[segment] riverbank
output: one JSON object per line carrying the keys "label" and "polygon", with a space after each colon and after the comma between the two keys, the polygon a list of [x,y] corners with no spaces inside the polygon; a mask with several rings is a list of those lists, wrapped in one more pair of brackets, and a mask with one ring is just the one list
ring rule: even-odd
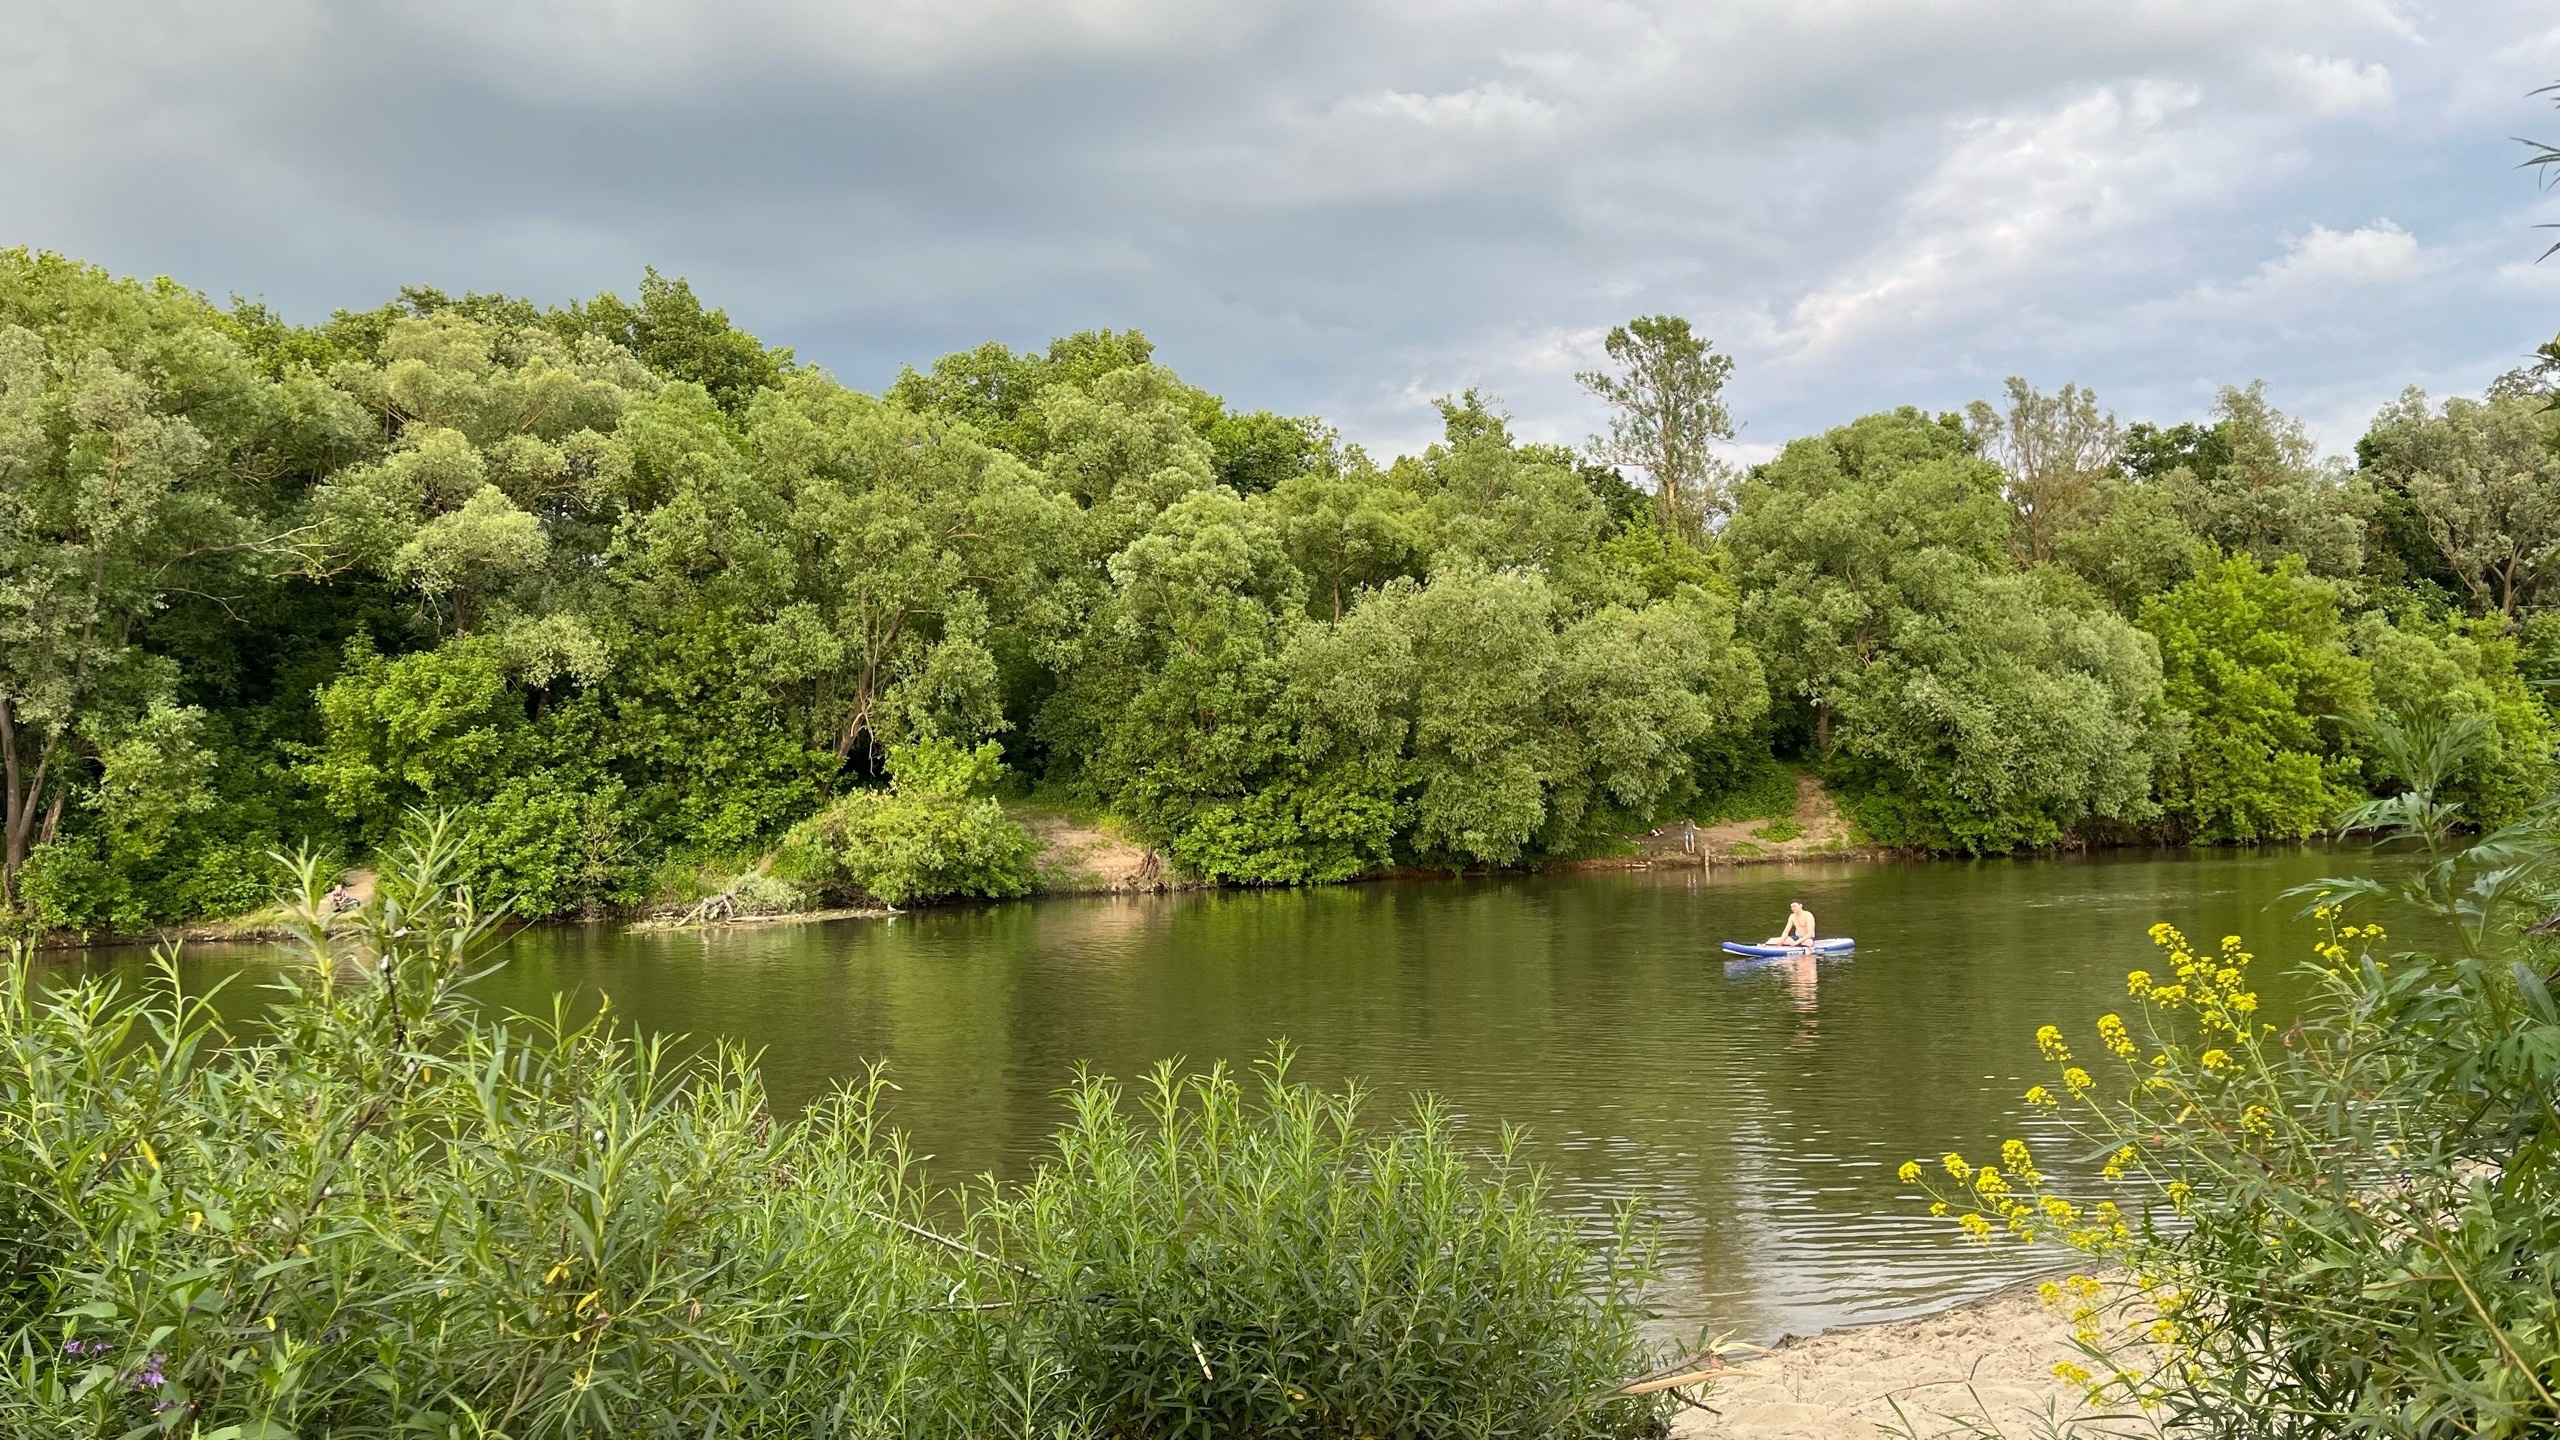
{"label": "riverbank", "polygon": [[2044,1303],[2030,1280],[1929,1315],[1872,1324],[1835,1327],[1809,1337],[1793,1337],[1735,1364],[1708,1396],[1709,1412],[1686,1411],[1673,1423],[1674,1440],[1883,1440],[1887,1437],[2040,1440],[2052,1435],[2081,1440],[2156,1434],[2138,1420],[2114,1419],[2088,1405],[2081,1389],[2055,1377],[2054,1365],[2082,1362],[2068,1317]]}

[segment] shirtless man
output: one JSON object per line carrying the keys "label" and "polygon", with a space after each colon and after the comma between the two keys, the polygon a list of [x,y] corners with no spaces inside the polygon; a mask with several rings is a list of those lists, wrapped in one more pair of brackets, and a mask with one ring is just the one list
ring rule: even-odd
{"label": "shirtless man", "polygon": [[1816,938],[1816,917],[1799,902],[1791,902],[1789,916],[1780,935],[1764,943],[1774,946],[1811,946]]}

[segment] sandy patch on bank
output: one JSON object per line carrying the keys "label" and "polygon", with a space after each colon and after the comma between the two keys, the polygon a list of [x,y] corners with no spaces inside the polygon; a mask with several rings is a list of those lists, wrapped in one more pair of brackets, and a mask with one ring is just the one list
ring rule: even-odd
{"label": "sandy patch on bank", "polygon": [[1795,777],[1795,810],[1785,819],[1801,832],[1784,841],[1757,834],[1783,823],[1766,818],[1728,821],[1696,827],[1694,851],[1684,841],[1682,820],[1667,821],[1650,832],[1632,837],[1636,852],[1632,860],[1594,862],[1598,864],[1670,866],[1711,864],[1718,865],[1804,859],[1864,858],[1876,853],[1856,841],[1851,825],[1818,777],[1800,771]]}
{"label": "sandy patch on bank", "polygon": [[1078,893],[1159,890],[1168,888],[1169,877],[1162,855],[1103,829],[1049,812],[1020,807],[1010,812],[1041,847],[1035,862],[1043,891],[1050,893]]}
{"label": "sandy patch on bank", "polygon": [[1966,1437],[1997,1436],[2017,1440],[2056,1435],[2086,1439],[2154,1434],[2137,1422],[2099,1418],[2080,1390],[2053,1377],[2055,1363],[2084,1359],[2073,1345],[2068,1318],[2042,1305],[2030,1283],[1920,1318],[1834,1329],[1743,1358],[1706,1399],[1714,1414],[1686,1411],[1672,1425],[1679,1440],[1877,1440],[1883,1436]]}

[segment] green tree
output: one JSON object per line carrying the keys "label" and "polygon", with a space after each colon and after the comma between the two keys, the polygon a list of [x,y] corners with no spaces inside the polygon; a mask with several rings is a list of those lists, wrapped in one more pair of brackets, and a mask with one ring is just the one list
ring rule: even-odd
{"label": "green tree", "polygon": [[2387,493],[2404,498],[2449,575],[2475,609],[2510,619],[2539,600],[2560,557],[2560,456],[2553,443],[2559,432],[2545,398],[2521,393],[2477,402],[2455,397],[2431,414],[2424,392],[2412,388],[2379,414],[2358,448],[2369,473]]}
{"label": "green tree", "polygon": [[2193,575],[2199,567],[2218,559],[2212,547],[2185,524],[2173,499],[2161,487],[2108,476],[2096,482],[2074,514],[2075,525],[2061,530],[2052,540],[2053,558],[2096,588],[2123,615],[2137,614],[2143,601]]}
{"label": "green tree", "polygon": [[2039,564],[2055,559],[2061,536],[2080,527],[2099,502],[2101,488],[2116,470],[2122,432],[2112,413],[2100,411],[2093,393],[2070,383],[2048,397],[2019,376],[2006,380],[2007,411],[1978,400],[1966,407],[1967,424],[1979,454],[1999,465],[2007,477],[2006,491],[2015,515],[2014,546],[2021,564]]}
{"label": "green tree", "polygon": [[2518,646],[2496,617],[2437,623],[2412,615],[2395,624],[2382,614],[2369,612],[2352,622],[2351,636],[2356,654],[2370,666],[2375,713],[2395,717],[2402,726],[2434,731],[2477,725],[2482,733],[2450,773],[2432,778],[2408,774],[2391,761],[2391,753],[2358,736],[2365,777],[2376,787],[2400,785],[2427,789],[2429,800],[2457,805],[2461,824],[2489,829],[2516,821],[2551,791],[2554,736],[2550,715],[2518,674]]}
{"label": "green tree", "polygon": [[794,368],[791,350],[768,347],[732,324],[724,309],[705,310],[685,278],[666,279],[650,266],[640,282],[636,304],[607,291],[583,305],[572,305],[563,317],[564,326],[609,340],[664,378],[701,385],[723,409],[741,416],[759,391],[776,385]]}
{"label": "green tree", "polygon": [[[263,376],[203,299],[164,281],[145,286],[51,254],[0,251],[0,908],[18,909],[20,874],[34,852],[60,837],[67,807],[102,782],[147,771],[157,745],[171,776],[203,772],[183,741],[195,731],[170,707],[180,679],[173,665],[144,647],[146,626],[176,594],[256,583],[260,565],[283,544],[283,509],[300,463],[340,446],[362,422],[306,374],[279,381]],[[119,780],[98,798],[112,816],[130,788]],[[321,430],[321,438],[283,437],[295,428]]]}
{"label": "green tree", "polygon": [[1603,347],[1616,369],[1581,372],[1576,378],[1585,389],[1614,409],[1608,437],[1592,441],[1593,455],[1605,464],[1640,469],[1653,481],[1665,535],[1698,531],[1726,512],[1729,504],[1725,468],[1711,452],[1712,441],[1732,439],[1736,431],[1721,393],[1733,370],[1732,358],[1715,352],[1712,342],[1695,335],[1686,318],[1657,314],[1611,328]]}
{"label": "green tree", "polygon": [[1863,829],[1886,843],[1980,854],[2050,844],[2106,824],[2129,830],[2154,818],[2153,773],[2176,749],[2175,729],[2158,723],[2163,680],[2156,644],[2065,575],[2046,571],[1983,577],[1948,604],[1906,617],[1876,661],[1860,670],[1841,694],[1844,775]]}
{"label": "green tree", "polygon": [[2314,575],[2347,579],[2362,570],[2365,523],[2374,506],[2370,490],[2339,463],[2323,460],[2300,422],[2273,407],[2261,381],[2248,386],[2223,388],[2210,426],[2181,425],[2165,432],[2141,425],[2128,430],[2125,445],[2128,468],[2169,495],[2189,529],[2229,553],[2246,553],[2266,565],[2293,555]]}
{"label": "green tree", "polygon": [[1794,441],[1747,480],[1724,541],[1743,600],[1745,632],[1768,667],[1772,690],[1810,712],[1816,751],[1827,759],[1834,747],[1834,716],[1863,671],[1884,656],[1897,634],[1922,613],[1946,611],[1966,600],[1976,582],[2006,561],[2011,521],[1998,468],[1978,458],[1958,416],[1931,417],[1907,408],[1866,417],[1821,436]]}
{"label": "green tree", "polygon": [[1308,582],[1310,613],[1337,622],[1361,592],[1413,571],[1420,564],[1426,524],[1416,496],[1402,488],[1383,483],[1373,474],[1293,476],[1268,493],[1291,561]]}
{"label": "green tree", "polygon": [[1140,331],[1086,331],[1052,340],[1045,353],[1016,352],[996,341],[941,357],[926,373],[905,367],[884,397],[910,410],[940,414],[971,424],[990,443],[1035,463],[1045,455],[1051,435],[1040,408],[1041,396],[1055,385],[1081,391],[1108,373],[1150,364],[1154,347]]}
{"label": "green tree", "polygon": [[[760,673],[807,711],[809,742],[845,761],[864,743],[874,747],[934,735],[972,742],[1007,728],[998,650],[1028,648],[1065,623],[1046,600],[1057,537],[1073,533],[1077,513],[1025,465],[943,422],[910,414],[809,374],[795,378],[761,399],[748,425],[749,483],[784,502],[769,515],[775,551],[789,563],[783,587],[752,615]],[[1028,625],[1034,634],[998,635]]]}
{"label": "green tree", "polygon": [[2206,843],[2300,838],[2320,830],[2360,789],[2349,736],[2373,703],[2371,668],[2348,649],[2333,587],[2308,575],[2297,557],[2268,568],[2246,556],[2232,556],[2146,603],[2140,624],[2159,641],[2167,704],[2186,719],[2184,750],[2163,776],[2160,800],[2187,836]]}

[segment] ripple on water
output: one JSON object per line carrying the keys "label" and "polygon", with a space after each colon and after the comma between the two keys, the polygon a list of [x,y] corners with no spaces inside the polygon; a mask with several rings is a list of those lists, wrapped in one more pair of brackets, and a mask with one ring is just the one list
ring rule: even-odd
{"label": "ripple on water", "polygon": [[[1249,1064],[1286,1037],[1302,1079],[1365,1078],[1384,1112],[1431,1090],[1488,1146],[1503,1119],[1522,1123],[1564,1209],[1601,1234],[1617,1204],[1634,1199],[1660,1227],[1666,1329],[1725,1329],[1755,1339],[1934,1308],[2052,1265],[2058,1257],[2013,1246],[1975,1248],[1930,1219],[1892,1173],[1905,1158],[2028,1138],[2055,1174],[2074,1177],[2067,1146],[2017,1098],[2044,1070],[2031,1039],[2041,1022],[2075,1027],[2122,1003],[2122,972],[2147,958],[2146,926],[2166,918],[2197,934],[2244,933],[2281,970],[2286,887],[2369,862],[2360,855],[2294,851],[1587,875],[1083,900],[913,913],[896,921],[633,938],[606,926],[542,928],[518,937],[484,993],[498,1005],[547,1011],[554,990],[612,995],[617,1014],[650,1029],[729,1037],[759,1050],[776,1099],[795,1104],[881,1060],[899,1088],[891,1112],[946,1178],[1024,1172],[1062,1115],[1055,1095],[1081,1061],[1127,1077],[1167,1055]],[[1771,933],[1792,897],[1860,944],[1853,960],[1726,968],[1717,941]],[[199,973],[256,967],[257,951],[196,952]],[[85,963],[140,969],[130,954]]]}

